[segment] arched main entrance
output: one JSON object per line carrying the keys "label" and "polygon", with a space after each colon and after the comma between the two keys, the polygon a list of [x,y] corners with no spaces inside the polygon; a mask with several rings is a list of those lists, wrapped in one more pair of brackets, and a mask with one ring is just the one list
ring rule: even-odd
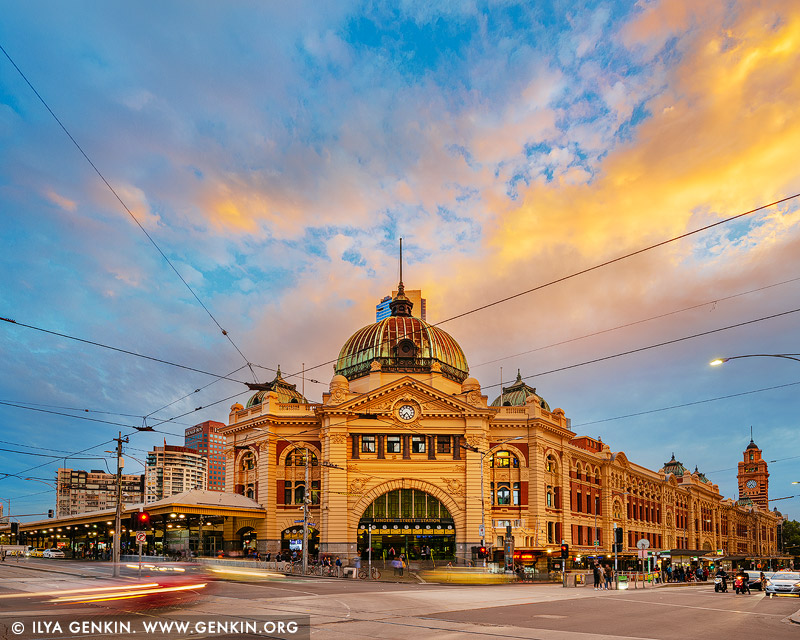
{"label": "arched main entrance", "polygon": [[372,526],[372,543],[373,557],[388,559],[393,549],[397,556],[403,554],[410,560],[430,557],[436,562],[453,560],[455,553],[455,525],[452,515],[441,501],[429,493],[416,489],[395,489],[379,496],[365,510],[358,524],[358,549],[361,556],[366,558],[369,546],[369,533]]}

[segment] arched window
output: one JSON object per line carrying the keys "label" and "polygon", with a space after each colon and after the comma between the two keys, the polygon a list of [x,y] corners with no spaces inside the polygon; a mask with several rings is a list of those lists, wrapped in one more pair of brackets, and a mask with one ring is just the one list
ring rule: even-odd
{"label": "arched window", "polygon": [[581,480],[582,472],[581,464],[577,462],[576,469],[576,478],[577,480]]}
{"label": "arched window", "polygon": [[491,457],[491,466],[495,468],[519,468],[519,461],[517,457],[512,455],[511,452],[503,450],[498,452]]}
{"label": "arched window", "polygon": [[255,457],[252,451],[248,451],[248,452],[244,454],[241,460],[241,470],[245,471],[254,469],[255,465]]}
{"label": "arched window", "polygon": [[507,505],[511,504],[511,494],[508,482],[502,482],[498,483],[497,496],[497,505]]}
{"label": "arched window", "polygon": [[254,490],[252,487],[248,487],[246,491],[246,497],[252,499],[254,498]]}
{"label": "arched window", "polygon": [[[286,466],[306,466],[306,448],[297,448],[288,454],[286,460]],[[309,462],[310,466],[318,466],[318,461],[315,452],[309,450]]]}
{"label": "arched window", "polygon": [[305,487],[303,484],[299,484],[295,487],[294,494],[294,500],[295,504],[302,504],[304,500],[305,496]]}

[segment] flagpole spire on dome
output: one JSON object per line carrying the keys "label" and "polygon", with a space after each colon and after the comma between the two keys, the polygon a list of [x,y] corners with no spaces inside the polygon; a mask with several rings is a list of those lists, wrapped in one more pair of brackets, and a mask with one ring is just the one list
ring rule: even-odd
{"label": "flagpole spire on dome", "polygon": [[402,244],[402,238],[399,238],[399,274],[398,295],[404,294],[403,273],[403,267]]}
{"label": "flagpole spire on dome", "polygon": [[389,305],[391,310],[391,316],[397,316],[410,317],[413,306],[413,303],[405,296],[402,275],[402,238],[400,238],[400,276],[397,294]]}

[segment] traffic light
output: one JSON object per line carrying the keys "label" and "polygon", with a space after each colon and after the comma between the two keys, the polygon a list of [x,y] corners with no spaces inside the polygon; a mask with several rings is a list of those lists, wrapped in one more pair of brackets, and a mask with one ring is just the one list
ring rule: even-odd
{"label": "traffic light", "polygon": [[487,558],[487,550],[485,546],[481,546],[478,550],[478,558],[483,559]]}
{"label": "traffic light", "polygon": [[150,524],[150,516],[148,512],[144,511],[140,511],[135,514],[134,521],[137,529],[142,530],[148,528]]}
{"label": "traffic light", "polygon": [[563,559],[567,559],[569,555],[569,545],[565,543],[562,543],[560,548],[561,552],[561,558]]}
{"label": "traffic light", "polygon": [[48,512],[48,518],[53,518],[54,516],[54,511],[53,509],[49,509]]}

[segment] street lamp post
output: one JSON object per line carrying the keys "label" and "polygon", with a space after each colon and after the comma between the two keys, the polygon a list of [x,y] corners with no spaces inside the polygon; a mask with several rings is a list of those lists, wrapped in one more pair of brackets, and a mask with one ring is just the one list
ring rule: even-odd
{"label": "street lamp post", "polygon": [[[486,542],[485,515],[485,500],[484,477],[484,462],[485,456],[492,452],[492,448],[482,453],[477,447],[465,444],[461,444],[460,446],[477,453],[480,453],[480,474],[481,496],[481,547],[485,547]],[[509,442],[525,438],[525,436],[517,436],[500,442],[496,446]],[[483,561],[483,566],[486,567],[486,559],[484,556]]]}
{"label": "street lamp post", "polygon": [[708,363],[712,366],[719,366],[731,360],[744,358],[759,357],[768,357],[788,359],[800,362],[800,354],[748,354],[744,355],[717,358]]}

